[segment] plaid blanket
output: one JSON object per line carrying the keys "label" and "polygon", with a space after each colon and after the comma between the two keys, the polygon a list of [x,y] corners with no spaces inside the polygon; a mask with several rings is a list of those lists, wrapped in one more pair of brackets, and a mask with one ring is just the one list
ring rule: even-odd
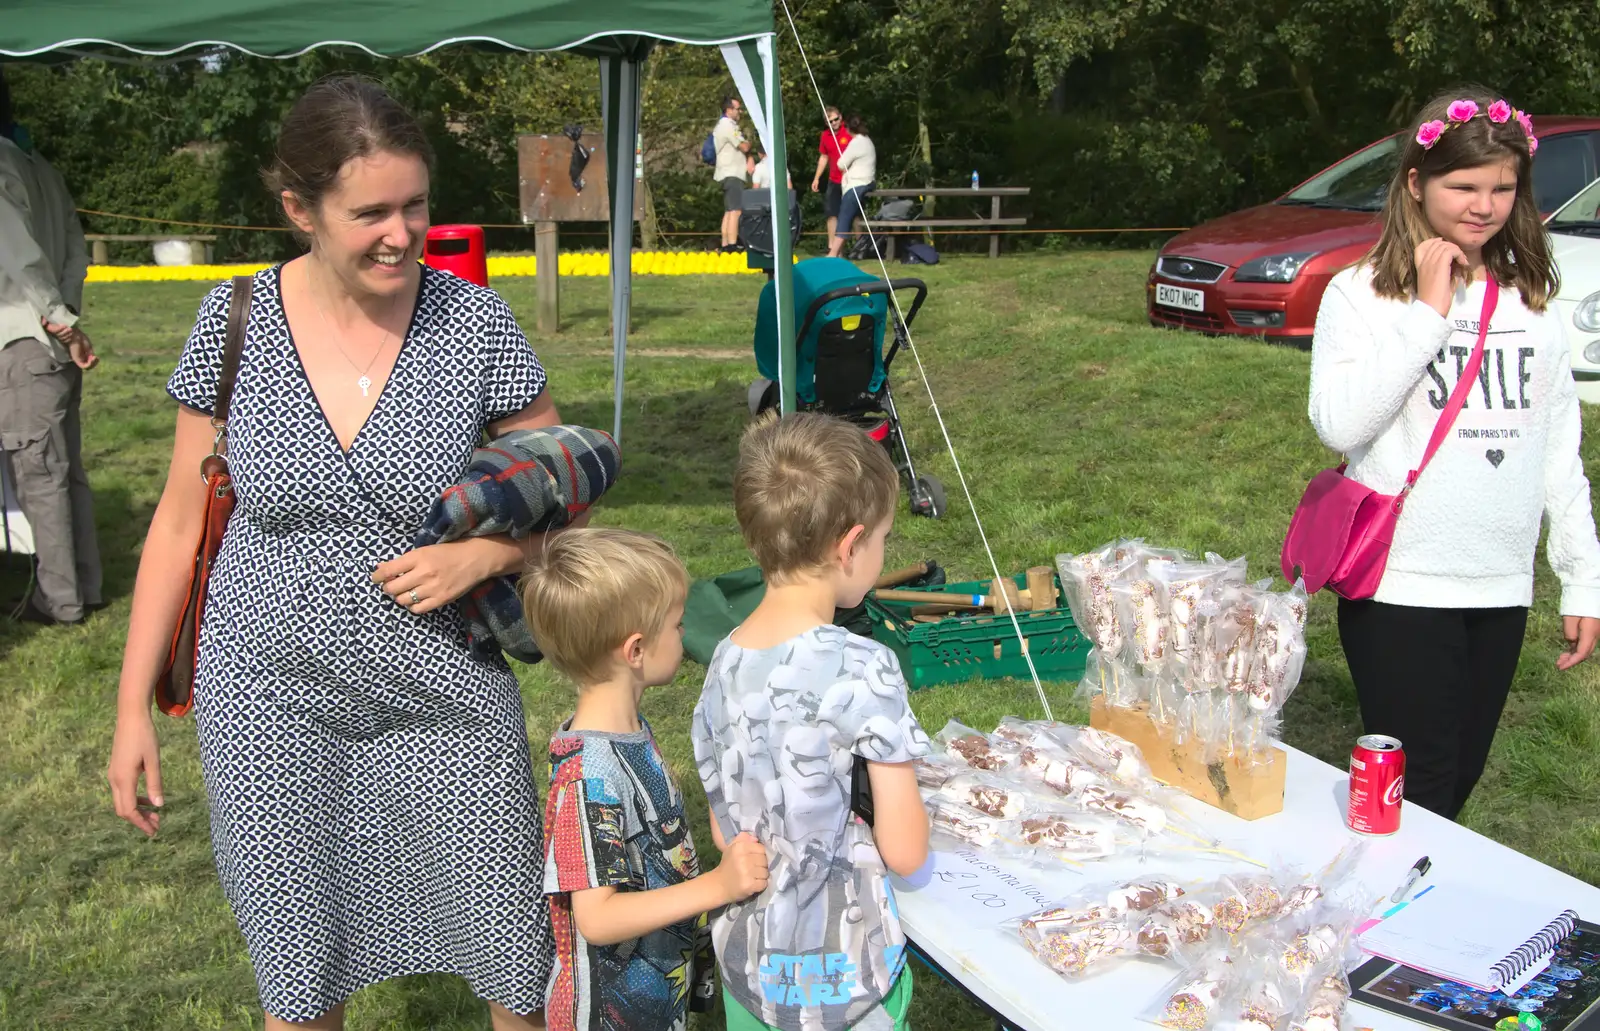
{"label": "plaid blanket", "polygon": [[[620,448],[607,432],[574,426],[556,426],[545,429],[512,431],[476,449],[459,482],[446,490],[435,504],[413,542],[414,548],[457,540],[464,537],[508,534],[516,539],[566,526],[595,502],[615,481],[620,469]],[[503,575],[481,583],[460,600],[461,610],[468,623],[470,647],[479,655],[488,659],[501,651],[524,662],[537,662],[543,657],[524,622],[516,577]]]}

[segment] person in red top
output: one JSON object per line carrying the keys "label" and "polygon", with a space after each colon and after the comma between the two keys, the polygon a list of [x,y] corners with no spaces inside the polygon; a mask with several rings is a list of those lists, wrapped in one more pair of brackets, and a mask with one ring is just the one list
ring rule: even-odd
{"label": "person in red top", "polygon": [[841,183],[843,172],[839,164],[839,157],[852,138],[850,131],[843,125],[839,109],[830,106],[825,109],[828,128],[821,133],[818,150],[819,156],[811,188],[813,192],[821,192],[822,179],[825,169],[828,176],[824,204],[830,249],[834,243],[842,196]]}

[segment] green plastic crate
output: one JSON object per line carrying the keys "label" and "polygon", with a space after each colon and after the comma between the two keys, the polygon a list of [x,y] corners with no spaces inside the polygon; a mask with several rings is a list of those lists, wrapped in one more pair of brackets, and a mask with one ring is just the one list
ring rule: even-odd
{"label": "green plastic crate", "polygon": [[[943,683],[965,681],[975,677],[1031,679],[1009,614],[984,611],[948,617],[936,623],[918,623],[908,614],[915,602],[881,602],[869,595],[865,603],[873,621],[873,637],[889,645],[897,654],[912,690]],[[1075,680],[1082,677],[1091,644],[1075,623],[1065,604],[1036,613],[1019,610],[1015,613],[1040,679]],[[991,581],[983,580],[909,589],[933,593],[986,594]],[[1026,586],[1026,574],[1012,578],[1020,590]],[[1054,577],[1058,600],[1061,596],[1059,578]]]}

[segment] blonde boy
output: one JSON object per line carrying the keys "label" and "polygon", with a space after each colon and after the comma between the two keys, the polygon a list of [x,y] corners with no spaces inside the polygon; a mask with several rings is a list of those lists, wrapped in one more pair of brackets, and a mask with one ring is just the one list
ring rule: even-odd
{"label": "blonde boy", "polygon": [[682,617],[689,577],[669,546],[655,537],[616,529],[576,529],[555,537],[524,574],[524,615],[546,659],[578,685],[576,712],[551,737],[544,876],[556,942],[556,960],[547,995],[546,1019],[550,1030],[665,1031],[683,1030],[703,914],[764,889],[768,877],[765,851],[746,834],[732,841],[716,871],[702,875],[683,813],[682,797],[638,708],[644,689],[672,681],[682,656]]}
{"label": "blonde boy", "polygon": [[[697,766],[710,803],[714,840],[751,833],[767,847],[771,860],[771,884],[758,896],[729,906],[714,917],[712,935],[722,972],[729,1031],[758,1029],[887,1031],[904,1028],[912,981],[886,870],[906,876],[927,860],[928,822],[909,761],[930,751],[927,737],[909,708],[906,684],[892,650],[831,624],[835,609],[856,607],[879,575],[898,497],[898,476],[884,449],[851,423],[805,412],[756,424],[744,436],[734,488],[736,516],[769,586],[761,604],[713,655],[692,727]],[[865,762],[877,821],[871,828],[850,810],[852,770]]]}

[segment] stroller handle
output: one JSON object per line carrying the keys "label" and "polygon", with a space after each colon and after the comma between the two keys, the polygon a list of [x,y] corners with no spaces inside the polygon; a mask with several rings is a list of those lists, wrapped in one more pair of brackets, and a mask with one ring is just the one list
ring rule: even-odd
{"label": "stroller handle", "polygon": [[[835,300],[848,297],[883,293],[892,295],[896,290],[914,290],[916,295],[909,309],[905,311],[901,326],[909,327],[927,296],[927,286],[920,278],[908,278],[892,280],[879,280],[837,289],[820,295],[813,300],[795,337],[797,341],[806,339],[812,324],[823,307]],[[889,357],[885,359],[885,367],[891,361],[894,351],[898,350],[899,341],[897,332]],[[895,316],[895,310],[891,306],[890,315]]]}

